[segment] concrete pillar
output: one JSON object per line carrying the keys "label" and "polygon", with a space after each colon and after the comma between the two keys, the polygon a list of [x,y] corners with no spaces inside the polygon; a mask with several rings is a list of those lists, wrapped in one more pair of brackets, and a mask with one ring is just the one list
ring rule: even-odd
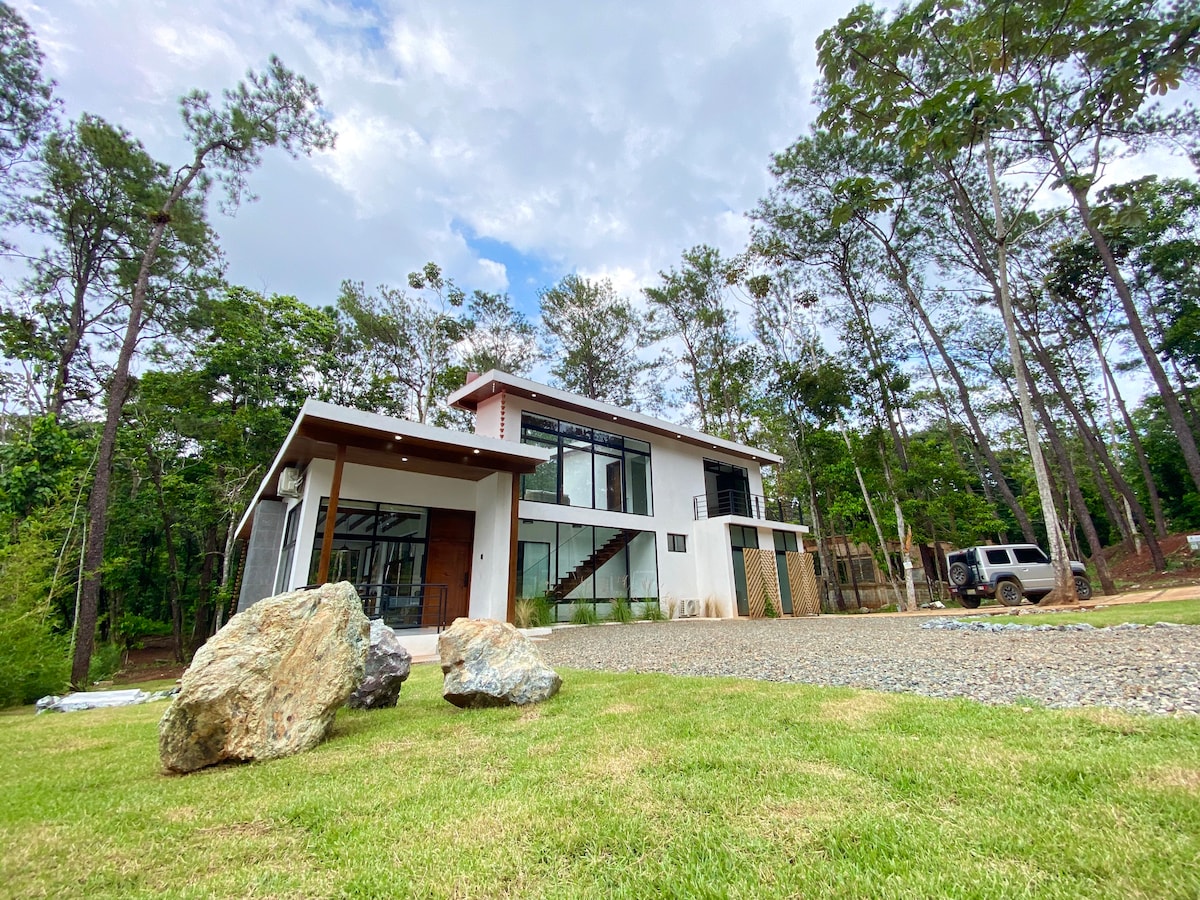
{"label": "concrete pillar", "polygon": [[246,552],[246,557],[237,609],[239,613],[259,600],[274,594],[274,587],[286,518],[286,505],[283,501],[263,500],[256,507],[251,527],[251,533]]}

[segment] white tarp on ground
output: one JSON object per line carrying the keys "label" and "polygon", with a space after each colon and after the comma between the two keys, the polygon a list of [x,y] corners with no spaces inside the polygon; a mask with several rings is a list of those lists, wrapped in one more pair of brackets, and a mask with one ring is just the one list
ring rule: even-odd
{"label": "white tarp on ground", "polygon": [[36,704],[38,713],[49,711],[66,712],[90,709],[134,705],[167,698],[178,692],[178,687],[163,691],[147,692],[137,689],[84,692],[77,692],[61,697],[50,695],[39,699]]}

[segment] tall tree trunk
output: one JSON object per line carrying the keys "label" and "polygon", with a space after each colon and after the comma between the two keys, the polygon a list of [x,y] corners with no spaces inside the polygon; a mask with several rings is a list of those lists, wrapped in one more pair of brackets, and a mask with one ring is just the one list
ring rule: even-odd
{"label": "tall tree trunk", "polygon": [[[1048,353],[1030,329],[1021,329],[1043,370],[1051,381],[1065,408],[1074,420],[1080,438],[1103,467],[1114,488],[1125,501],[1145,539],[1156,571],[1165,571],[1166,565],[1165,558],[1138,498],[1112,459],[1103,443],[1097,439],[1094,429],[1087,421],[1062,381]],[[1097,472],[1098,482],[1103,483],[1103,477]]]}
{"label": "tall tree trunk", "polygon": [[1200,492],[1200,455],[1193,430],[1171,383],[1143,325],[1139,312],[1110,245],[1095,220],[1087,196],[1087,189],[1082,187],[1071,177],[1074,173],[1068,168],[1065,159],[1043,126],[1043,136],[1058,173],[1074,199],[1082,224],[1089,235],[1121,303],[1129,331],[1143,358],[1159,393],[1165,410],[1178,439],[1186,466],[1196,488]]}
{"label": "tall tree trunk", "polygon": [[1029,379],[1017,333],[1007,270],[1007,232],[998,179],[996,173],[994,153],[989,136],[984,136],[984,148],[997,237],[997,270],[1000,292],[1000,304],[1013,365],[1022,419],[1046,527],[1055,577],[1055,589],[1042,600],[1049,604],[1078,602],[1068,553],[1059,523],[1048,472],[1042,451],[1028,386]]}
{"label": "tall tree trunk", "polygon": [[[843,519],[842,524],[841,532],[845,553],[845,558],[848,572],[850,576],[852,588],[857,605],[856,609],[862,609],[864,605],[861,596],[857,575],[853,561],[852,553],[845,527],[845,522]],[[840,576],[835,571],[835,574],[840,582]]]}
{"label": "tall tree trunk", "polygon": [[900,593],[883,534],[883,531],[868,490],[861,469],[854,455],[844,424],[839,423],[839,430],[846,445],[849,457],[854,466],[855,473],[868,514],[874,528],[884,560],[888,576],[890,586],[895,597],[898,610],[904,608],[904,602]]}
{"label": "tall tree trunk", "polygon": [[979,422],[972,405],[969,390],[957,364],[945,344],[940,333],[935,327],[911,283],[907,264],[885,240],[884,245],[892,265],[893,272],[912,309],[916,313],[947,368],[948,373],[955,384],[959,400],[978,449],[983,456],[993,477],[997,489],[1014,517],[1026,542],[1036,544],[1036,536],[1031,520],[1008,485],[1007,480],[984,429]]}
{"label": "tall tree trunk", "polygon": [[1035,381],[1030,381],[1030,388],[1032,398],[1041,416],[1051,447],[1058,458],[1071,503],[1075,509],[1082,529],[1090,547],[1090,559],[1095,567],[1105,595],[1112,595],[1117,592],[1103,552],[1103,546],[1077,479],[1071,475],[1072,462],[1054,420],[1049,414]]}
{"label": "tall tree trunk", "polygon": [[[1101,371],[1107,397],[1115,401],[1125,427],[1127,436],[1134,451],[1147,491],[1155,524],[1156,535],[1163,540],[1168,533],[1160,496],[1143,445],[1108,361],[1098,334],[1084,316],[1077,320],[1084,319],[1083,325],[1101,367]],[[1110,406],[1109,410],[1111,439],[1115,443],[1115,426],[1111,425],[1112,415]]]}
{"label": "tall tree trunk", "polygon": [[149,291],[150,274],[171,217],[171,211],[202,169],[204,156],[215,147],[209,147],[200,151],[154,217],[149,239],[141,260],[132,293],[127,324],[108,389],[105,420],[97,454],[96,474],[89,503],[89,529],[77,626],[78,634],[72,663],[71,683],[78,688],[85,684],[93,650],[98,613],[107,519],[117,432],[130,388],[130,367],[142,331]]}

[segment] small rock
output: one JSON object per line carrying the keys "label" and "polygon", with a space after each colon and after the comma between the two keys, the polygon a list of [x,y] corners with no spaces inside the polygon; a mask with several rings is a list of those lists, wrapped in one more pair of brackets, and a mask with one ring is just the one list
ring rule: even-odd
{"label": "small rock", "polygon": [[350,708],[359,709],[391,708],[396,706],[403,682],[409,677],[411,666],[411,656],[392,629],[380,620],[372,620],[370,627],[370,645],[367,654],[363,681],[351,694],[347,703]]}
{"label": "small rock", "polygon": [[561,677],[545,664],[535,646],[511,624],[485,619],[476,620],[459,618],[438,638],[438,649],[444,678],[443,695],[450,703],[463,708],[530,704],[554,697],[561,685]]}

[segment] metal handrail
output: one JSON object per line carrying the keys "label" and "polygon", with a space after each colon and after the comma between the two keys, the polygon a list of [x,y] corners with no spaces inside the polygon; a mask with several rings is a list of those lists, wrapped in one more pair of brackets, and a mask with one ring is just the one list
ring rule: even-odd
{"label": "metal handrail", "polygon": [[735,489],[697,495],[693,498],[694,518],[698,520],[723,516],[735,516],[781,522],[803,524],[800,505],[796,500],[769,499],[763,496]]}
{"label": "metal handrail", "polygon": [[[354,585],[363,604],[363,610],[368,619],[379,619],[394,629],[419,628],[435,624],[439,634],[447,625],[448,585],[440,583],[402,583],[396,584],[360,583]],[[432,604],[436,604],[436,619],[434,623],[427,622],[427,612],[433,612]],[[306,585],[306,590],[319,586],[315,585]]]}

